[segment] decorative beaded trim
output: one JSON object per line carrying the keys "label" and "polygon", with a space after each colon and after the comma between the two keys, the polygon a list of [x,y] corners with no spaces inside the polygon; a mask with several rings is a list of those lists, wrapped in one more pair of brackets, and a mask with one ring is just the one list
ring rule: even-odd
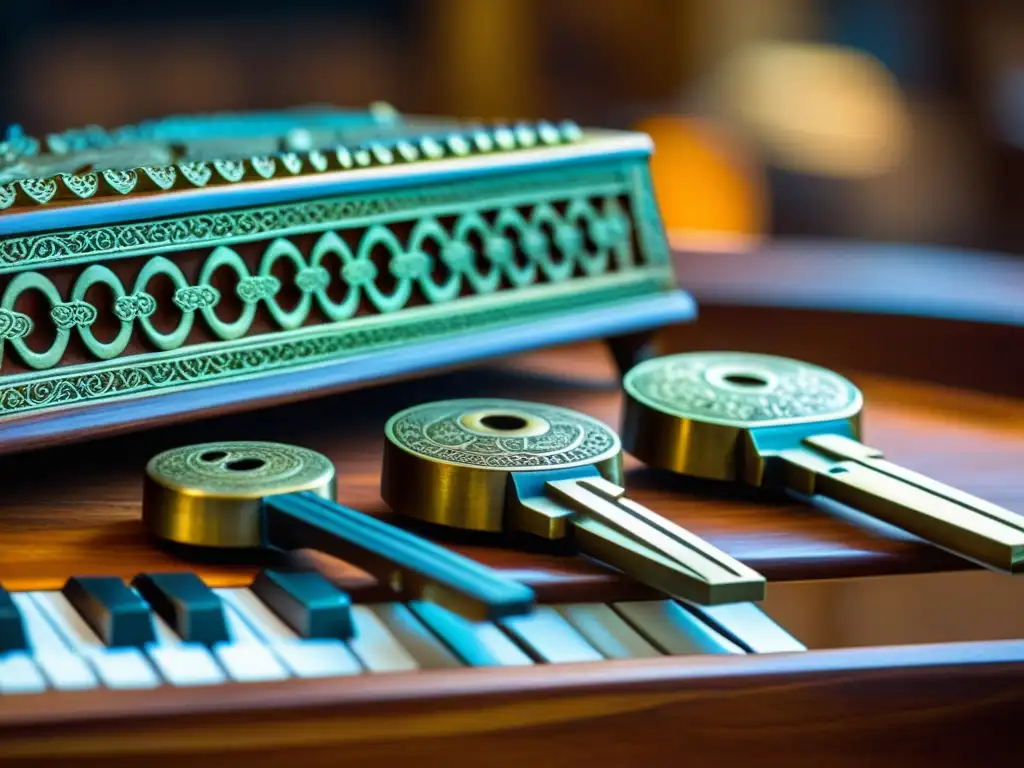
{"label": "decorative beaded trim", "polygon": [[629,163],[574,168],[571,172],[535,171],[518,175],[514,189],[496,178],[467,179],[444,184],[259,207],[211,212],[193,215],[0,238],[0,272],[22,271],[30,265],[42,267],[156,253],[163,254],[197,247],[325,231],[337,228],[404,220],[435,210],[455,211],[464,208],[468,200],[493,206],[528,205],[537,200],[549,198],[554,190],[563,195],[595,197],[619,194],[637,193],[644,182],[631,176]]}
{"label": "decorative beaded trim", "polygon": [[513,126],[494,126],[454,130],[446,135],[383,141],[371,141],[355,146],[340,146],[331,152],[286,153],[240,160],[220,160],[182,163],[177,165],[58,175],[52,177],[17,180],[0,186],[0,211],[14,206],[43,205],[62,199],[82,200],[100,197],[123,196],[138,192],[166,191],[172,189],[201,188],[215,184],[228,184],[380,166],[436,161],[447,158],[513,151],[578,142],[584,135],[579,126],[570,121],[557,124],[541,121],[519,123]]}

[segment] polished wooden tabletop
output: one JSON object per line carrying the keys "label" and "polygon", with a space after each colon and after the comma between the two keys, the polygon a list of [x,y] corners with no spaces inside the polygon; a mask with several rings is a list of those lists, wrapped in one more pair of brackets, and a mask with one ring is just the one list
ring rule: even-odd
{"label": "polished wooden tabletop", "polygon": [[[223,765],[234,756],[256,765],[350,765],[443,764],[471,755],[492,765],[667,764],[681,754],[701,765],[980,765],[1010,753],[1024,689],[1024,642],[1008,641],[828,649],[781,655],[691,656],[507,669],[473,669],[174,690],[45,694],[0,706],[0,759],[75,760],[75,765]],[[691,285],[702,310],[699,322],[667,330],[658,337],[659,350],[736,349],[787,355],[836,368],[865,392],[865,439],[893,460],[1024,513],[1024,368],[1012,352],[1020,348],[1022,327],[1010,317],[986,318],[976,301],[973,311],[889,312],[885,306],[837,307],[826,296],[800,302],[786,298],[806,275],[804,260],[784,253],[759,261],[724,254],[680,255],[680,282]],[[468,396],[517,397],[571,406],[617,426],[621,402],[616,371],[606,348],[596,342],[501,360],[489,365],[269,409],[3,457],[0,467],[0,582],[12,589],[59,585],[70,574],[133,574],[152,569],[196,569],[213,582],[238,583],[252,575],[253,565],[193,565],[155,547],[139,526],[142,472],[148,457],[167,447],[210,440],[253,439],[297,443],[326,453],[338,466],[342,502],[374,514],[388,515],[378,489],[383,423],[398,408],[432,399]],[[710,540],[777,581],[967,569],[967,563],[892,530],[873,528],[843,512],[682,480],[628,462],[627,483],[631,496]],[[494,539],[452,545],[537,587],[542,600],[611,600],[640,590],[587,559],[505,548]],[[847,296],[862,296],[885,272],[865,274],[855,259],[834,261],[823,278],[841,283]],[[346,565],[305,555],[366,598],[380,588]],[[987,282],[966,268],[958,287],[968,296],[984,295]],[[736,286],[758,282],[757,296],[739,299]]]}
{"label": "polished wooden tabletop", "polygon": [[[253,569],[244,565],[195,565],[156,548],[143,532],[139,521],[141,478],[147,458],[172,445],[223,439],[255,439],[294,443],[321,451],[334,461],[340,474],[339,501],[369,513],[391,516],[378,497],[383,421],[398,408],[433,399],[466,396],[512,397],[570,406],[617,426],[621,399],[611,358],[602,344],[593,343],[528,354],[486,367],[319,399],[279,408],[13,456],[0,469],[4,501],[0,514],[0,581],[9,588],[55,586],[72,574],[114,574],[129,577],[143,570],[193,568],[224,584],[246,579]],[[838,577],[968,568],[961,560],[892,530],[872,529],[840,510],[810,507],[790,500],[758,498],[745,489],[690,481],[647,469],[628,458],[627,486],[631,497],[694,531],[775,580]],[[866,437],[890,458],[1014,510],[1024,510],[1024,487],[1019,474],[1024,462],[1024,405],[1010,398],[845,370],[864,391]],[[585,558],[509,548],[500,540],[452,538],[439,533],[441,540],[536,587],[544,599],[585,599],[640,592],[636,587]],[[699,326],[667,332],[660,343],[665,350],[698,344],[695,334],[714,341],[713,322],[698,333]],[[309,555],[350,589],[369,588],[373,581],[343,564]]]}

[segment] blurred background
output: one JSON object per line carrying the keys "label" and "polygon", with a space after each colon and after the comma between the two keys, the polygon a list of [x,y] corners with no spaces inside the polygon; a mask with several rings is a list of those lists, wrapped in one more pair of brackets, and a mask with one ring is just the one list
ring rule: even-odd
{"label": "blurred background", "polygon": [[270,109],[321,103],[355,107],[384,99],[402,111],[484,118],[569,117],[588,125],[644,128],[654,136],[658,152],[654,170],[666,221],[677,237],[826,237],[924,243],[1024,253],[1024,7],[1018,0],[336,0],[241,4],[192,0],[147,4],[124,0],[96,2],[0,2],[0,126],[18,122],[32,135],[90,124],[109,127],[175,113]]}

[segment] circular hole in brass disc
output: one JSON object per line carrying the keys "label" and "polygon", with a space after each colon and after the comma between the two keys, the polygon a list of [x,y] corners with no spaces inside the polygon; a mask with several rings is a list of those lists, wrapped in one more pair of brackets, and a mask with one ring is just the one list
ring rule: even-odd
{"label": "circular hole in brass disc", "polygon": [[256,470],[264,466],[266,462],[262,459],[256,458],[244,458],[228,462],[225,466],[226,469],[237,472],[250,471]]}
{"label": "circular hole in brass disc", "polygon": [[723,377],[725,381],[739,386],[752,387],[762,387],[766,386],[768,382],[762,377],[753,375],[735,374],[729,374]]}
{"label": "circular hole in brass disc", "polygon": [[747,393],[758,391],[766,392],[775,388],[779,382],[776,375],[768,369],[749,365],[723,364],[708,369],[704,375],[707,382],[716,388]]}
{"label": "circular hole in brass disc", "polygon": [[546,420],[527,412],[511,410],[493,410],[489,409],[465,413],[459,419],[459,423],[468,430],[477,434],[501,437],[530,437],[542,435],[550,429],[550,425]]}
{"label": "circular hole in brass disc", "polygon": [[491,414],[480,419],[481,424],[493,430],[504,432],[516,431],[525,428],[528,424],[527,420],[520,416],[508,414]]}

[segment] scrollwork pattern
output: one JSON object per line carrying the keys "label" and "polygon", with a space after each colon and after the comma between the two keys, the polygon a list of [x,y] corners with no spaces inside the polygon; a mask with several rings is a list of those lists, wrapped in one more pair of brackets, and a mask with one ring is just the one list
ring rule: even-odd
{"label": "scrollwork pattern", "polygon": [[[224,211],[167,219],[0,238],[0,270],[6,271],[61,262],[85,261],[112,255],[127,256],[207,245],[229,244],[243,239],[286,236],[296,232],[315,232],[345,226],[354,226],[361,219],[378,219],[400,215],[414,216],[440,206],[455,208],[467,207],[467,200],[479,204],[508,194],[492,179],[482,179],[373,196],[334,198],[233,211]],[[516,182],[519,197],[535,199],[554,186],[561,192],[589,197],[627,194],[631,189],[625,165],[579,170],[556,179],[547,173],[525,175]],[[102,175],[105,183],[133,188],[140,182],[136,171],[117,172],[107,171]],[[212,176],[212,171],[207,163],[192,163],[178,167],[184,175]],[[13,196],[14,183],[0,187],[0,209],[6,196]]]}
{"label": "scrollwork pattern", "polygon": [[55,326],[59,329],[69,329],[77,327],[89,326],[97,320],[97,311],[95,307],[83,301],[73,301],[55,305],[52,309],[50,315]]}
{"label": "scrollwork pattern", "polygon": [[22,313],[0,308],[0,339],[14,339],[23,338],[29,334],[33,328],[32,319]]}
{"label": "scrollwork pattern", "polygon": [[220,292],[211,285],[199,285],[180,288],[174,293],[173,302],[184,312],[194,312],[201,309],[213,308],[220,301]]}
{"label": "scrollwork pattern", "polygon": [[150,294],[143,292],[118,297],[115,301],[113,310],[115,315],[124,322],[131,322],[137,317],[150,317],[156,310],[156,301]]}

